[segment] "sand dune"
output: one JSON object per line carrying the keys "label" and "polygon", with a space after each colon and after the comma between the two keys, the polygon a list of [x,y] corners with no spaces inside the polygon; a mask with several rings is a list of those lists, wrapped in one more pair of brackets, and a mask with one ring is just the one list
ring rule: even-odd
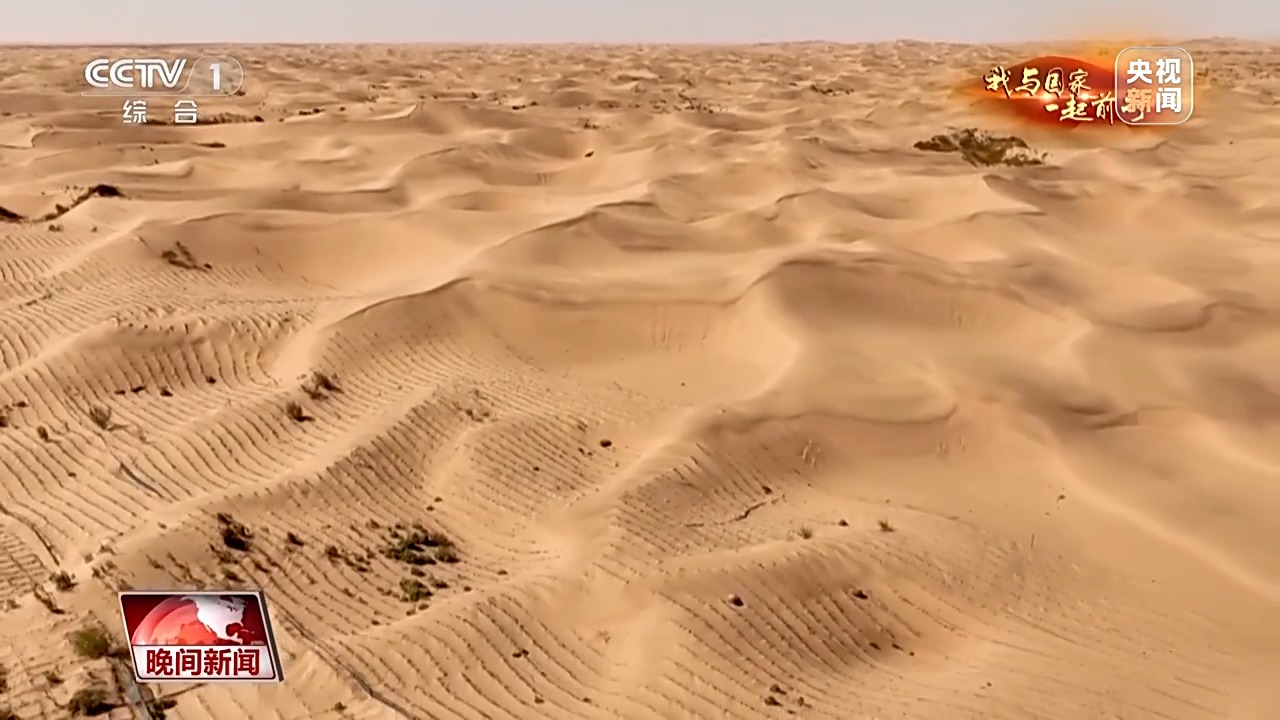
{"label": "sand dune", "polygon": [[[1033,167],[976,167],[912,144],[953,127],[1015,128],[953,92],[956,83],[1045,49],[902,44],[728,48],[235,48],[250,76],[243,95],[204,107],[223,121],[195,126],[122,126],[117,103],[76,93],[86,49],[8,49],[0,89],[0,479],[0,657],[6,705],[20,718],[64,718],[73,691],[112,680],[109,661],[78,658],[63,636],[97,622],[118,636],[117,588],[262,586],[273,606],[287,681],[277,686],[164,686],[169,718],[331,718],[1273,718],[1280,697],[1280,115],[1280,54],[1272,47],[1217,41],[1190,45],[1203,79],[1195,118],[1170,132],[1018,130],[1049,162]],[[381,551],[413,523],[448,535],[459,557],[418,570]],[[253,532],[248,552],[222,547],[220,512]]]}

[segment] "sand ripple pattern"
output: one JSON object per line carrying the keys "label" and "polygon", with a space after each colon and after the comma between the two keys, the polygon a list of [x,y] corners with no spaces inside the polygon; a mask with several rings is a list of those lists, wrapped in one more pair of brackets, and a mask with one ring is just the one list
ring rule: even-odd
{"label": "sand ripple pattern", "polygon": [[[952,81],[1044,49],[899,44],[730,48],[236,48],[252,76],[245,95],[211,109],[226,121],[194,127],[122,127],[115,106],[70,94],[82,50],[14,49],[0,84],[0,207],[29,220],[0,223],[0,663],[8,674],[5,701],[21,718],[62,717],[69,692],[106,672],[101,662],[77,659],[59,637],[94,620],[116,629],[116,588],[261,585],[274,605],[288,679],[281,687],[169,689],[177,718],[963,718],[1264,718],[1280,704],[1280,332],[1280,55],[1263,45],[1192,44],[1205,78],[1195,120],[1175,132],[1028,136],[1052,161],[1042,168],[982,168],[912,150],[912,142],[954,126],[1000,127],[948,94]],[[447,534],[462,561],[427,567],[443,587],[418,604],[400,597],[410,567],[377,551],[397,523]],[[248,553],[222,547],[219,512],[254,533]],[[76,586],[60,592],[48,579],[65,570]],[[83,191],[105,183],[124,196]]]}

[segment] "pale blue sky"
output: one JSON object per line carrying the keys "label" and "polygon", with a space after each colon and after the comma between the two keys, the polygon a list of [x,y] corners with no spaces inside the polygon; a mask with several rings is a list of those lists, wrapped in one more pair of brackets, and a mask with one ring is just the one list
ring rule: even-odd
{"label": "pale blue sky", "polygon": [[[1269,39],[1280,37],[1280,1],[1276,0],[886,0],[872,3],[861,0],[451,0],[212,0],[12,0],[0,25],[0,42],[90,43],[165,42],[754,42],[805,40],[862,41],[901,39],[975,41],[1160,35],[1181,38],[1224,36]],[[1088,19],[1112,18],[1100,27]]]}

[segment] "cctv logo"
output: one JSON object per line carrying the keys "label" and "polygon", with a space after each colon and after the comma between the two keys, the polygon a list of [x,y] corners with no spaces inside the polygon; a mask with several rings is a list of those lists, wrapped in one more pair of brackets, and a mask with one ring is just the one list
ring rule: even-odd
{"label": "cctv logo", "polygon": [[152,90],[150,89],[176,90],[187,63],[186,58],[169,61],[161,59],[124,59],[110,60],[103,57],[87,63],[84,72],[85,79],[93,88],[104,89],[114,88]]}

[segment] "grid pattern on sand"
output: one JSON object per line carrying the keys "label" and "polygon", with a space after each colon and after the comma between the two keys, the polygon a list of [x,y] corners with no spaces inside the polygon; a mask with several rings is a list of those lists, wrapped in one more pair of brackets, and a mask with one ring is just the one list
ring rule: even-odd
{"label": "grid pattern on sand", "polygon": [[204,718],[964,718],[1229,717],[1266,704],[1265,668],[1279,666],[1280,553],[1275,545],[1280,304],[1273,208],[1280,120],[1263,110],[1280,70],[1272,48],[1225,43],[1192,49],[1210,92],[1176,134],[1035,134],[1026,140],[1051,152],[1048,166],[980,167],[911,147],[950,126],[1002,125],[950,91],[952,82],[1044,50],[900,44],[732,48],[238,48],[251,79],[244,95],[207,109],[245,122],[126,127],[107,100],[49,94],[86,55],[77,49],[22,49],[0,60],[44,69],[0,78],[0,408],[0,659],[19,718],[64,717],[72,691],[111,681],[105,660],[78,657],[62,638],[94,621],[113,628],[115,588],[262,586],[268,593],[288,679],[280,686],[176,688],[170,717]]}

